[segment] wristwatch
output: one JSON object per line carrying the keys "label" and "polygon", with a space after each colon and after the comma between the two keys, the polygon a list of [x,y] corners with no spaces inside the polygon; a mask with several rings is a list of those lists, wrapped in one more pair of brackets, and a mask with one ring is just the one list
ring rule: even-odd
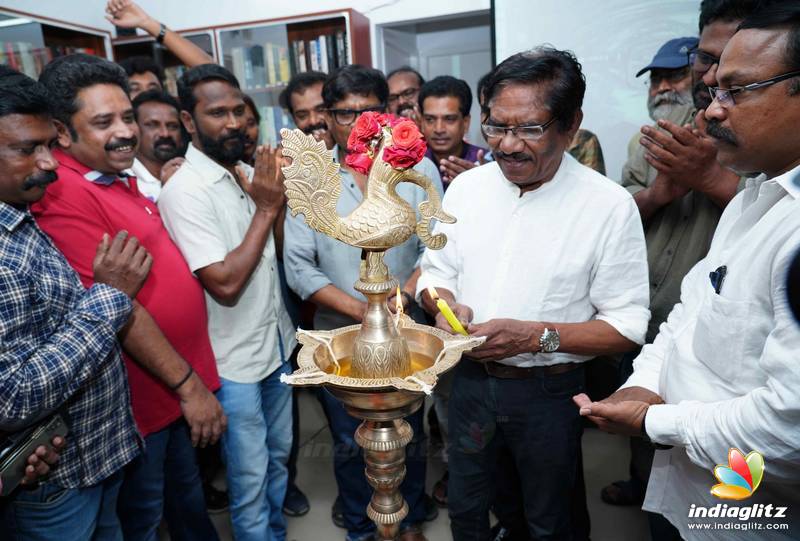
{"label": "wristwatch", "polygon": [[560,337],[558,331],[554,329],[545,328],[539,338],[539,343],[540,351],[546,353],[551,353],[557,351],[560,345]]}

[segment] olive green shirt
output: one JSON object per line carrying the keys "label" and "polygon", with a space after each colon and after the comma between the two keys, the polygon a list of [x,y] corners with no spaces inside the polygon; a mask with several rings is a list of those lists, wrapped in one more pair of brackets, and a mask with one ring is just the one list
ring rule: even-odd
{"label": "olive green shirt", "polygon": [[[707,254],[715,230],[723,210],[703,193],[692,191],[661,208],[644,223],[649,268],[651,317],[646,338],[646,343],[652,343],[660,326],[666,319],[675,304],[679,302],[681,282],[690,269]],[[645,148],[638,143],[638,135],[631,140],[629,147],[629,157],[623,168],[621,183],[632,195],[648,187],[654,182],[657,172],[645,159]],[[692,122],[695,110],[688,106],[679,106],[674,109],[667,119],[680,126]]]}

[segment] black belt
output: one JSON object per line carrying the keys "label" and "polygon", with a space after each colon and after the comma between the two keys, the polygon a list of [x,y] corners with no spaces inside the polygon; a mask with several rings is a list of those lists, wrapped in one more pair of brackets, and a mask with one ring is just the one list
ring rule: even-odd
{"label": "black belt", "polygon": [[525,379],[537,377],[557,375],[575,370],[581,367],[583,363],[564,363],[546,366],[520,367],[503,364],[493,361],[482,363],[487,374],[493,377],[504,379]]}

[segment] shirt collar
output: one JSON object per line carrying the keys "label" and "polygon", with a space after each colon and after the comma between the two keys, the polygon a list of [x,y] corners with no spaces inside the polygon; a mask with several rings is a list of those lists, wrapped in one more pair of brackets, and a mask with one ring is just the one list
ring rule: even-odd
{"label": "shirt collar", "polygon": [[[185,154],[185,159],[199,172],[202,179],[211,183],[216,183],[221,181],[230,176],[229,171],[209,157],[190,143]],[[237,165],[244,168],[249,174],[250,167],[245,163],[240,161]]]}
{"label": "shirt collar", "polygon": [[786,173],[776,178],[776,181],[789,195],[795,199],[800,199],[800,166],[799,166]]}
{"label": "shirt collar", "polygon": [[12,232],[22,223],[27,219],[31,218],[31,216],[28,209],[21,210],[9,204],[0,201],[0,225],[5,228],[8,232]]}
{"label": "shirt collar", "polygon": [[[551,179],[541,185],[536,189],[522,194],[522,197],[533,197],[533,194],[539,194],[549,189],[559,183],[559,180],[566,176],[574,158],[565,152],[562,156],[561,162],[557,170]],[[506,179],[500,168],[498,162],[492,162],[497,168],[503,184],[509,192],[513,194],[516,198],[520,198],[520,189],[517,185]]]}
{"label": "shirt collar", "polygon": [[107,186],[112,184],[115,180],[120,179],[128,186],[127,173],[121,172],[115,175],[106,174],[91,169],[87,166],[62,149],[54,149],[53,154],[59,163],[59,167],[64,167],[70,169],[86,179],[94,183]]}

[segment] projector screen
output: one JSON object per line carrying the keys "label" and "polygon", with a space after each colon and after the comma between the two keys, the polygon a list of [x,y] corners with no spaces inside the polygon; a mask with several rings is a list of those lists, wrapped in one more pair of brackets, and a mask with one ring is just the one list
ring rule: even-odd
{"label": "projector screen", "polygon": [[653,55],[663,43],[672,38],[698,35],[699,0],[494,0],[494,14],[496,57],[498,63],[513,54],[547,42],[557,48],[573,51],[582,65],[588,83],[583,107],[584,117],[581,127],[595,133],[600,140],[609,177],[618,181],[627,155],[628,142],[641,126],[651,122],[647,110],[647,73],[636,79],[635,74],[652,60]]}

